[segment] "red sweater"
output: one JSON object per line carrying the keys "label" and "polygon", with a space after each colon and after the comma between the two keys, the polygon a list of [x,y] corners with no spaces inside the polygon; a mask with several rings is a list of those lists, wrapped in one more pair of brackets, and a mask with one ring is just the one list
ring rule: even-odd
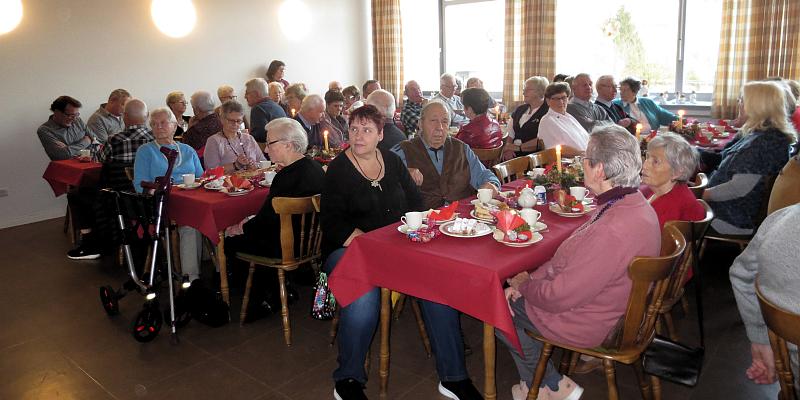
{"label": "red sweater", "polygon": [[688,221],[699,221],[705,218],[705,210],[688,187],[686,184],[676,184],[668,193],[652,201],[651,205],[655,211],[658,217],[659,223],[662,229],[667,221],[677,220]]}

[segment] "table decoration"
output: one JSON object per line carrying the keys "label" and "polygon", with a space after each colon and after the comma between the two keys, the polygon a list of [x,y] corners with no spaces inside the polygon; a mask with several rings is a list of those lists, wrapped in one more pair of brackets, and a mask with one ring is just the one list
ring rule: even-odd
{"label": "table decoration", "polygon": [[546,189],[547,193],[560,189],[567,190],[573,186],[578,186],[583,180],[583,170],[581,165],[577,164],[573,164],[563,169],[557,168],[558,163],[545,165],[545,174],[530,180],[531,184],[529,187],[542,186]]}
{"label": "table decoration", "polygon": [[530,226],[524,219],[517,215],[517,213],[509,211],[503,211],[497,215],[498,222],[497,225],[497,229],[504,234],[503,239],[504,242],[515,243],[526,242],[531,239],[532,235]]}

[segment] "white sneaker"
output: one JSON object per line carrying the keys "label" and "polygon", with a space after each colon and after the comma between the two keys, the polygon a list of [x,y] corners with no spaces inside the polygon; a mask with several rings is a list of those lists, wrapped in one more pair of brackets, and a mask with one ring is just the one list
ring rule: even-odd
{"label": "white sneaker", "polygon": [[584,390],[584,389],[577,384],[567,376],[563,376],[558,385],[559,389],[558,391],[553,391],[547,386],[540,390],[540,397],[543,390],[549,394],[548,400],[579,400]]}
{"label": "white sneaker", "polygon": [[[521,380],[519,384],[512,386],[512,396],[514,400],[526,400],[529,392],[529,389],[525,381]],[[549,393],[551,393],[543,388],[541,388],[538,393],[537,400],[551,400]]]}

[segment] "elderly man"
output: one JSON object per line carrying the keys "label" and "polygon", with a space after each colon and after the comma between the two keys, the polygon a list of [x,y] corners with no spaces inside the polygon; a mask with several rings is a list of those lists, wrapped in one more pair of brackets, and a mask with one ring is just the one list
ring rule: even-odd
{"label": "elderly man", "polygon": [[344,97],[340,90],[332,89],[325,93],[324,99],[326,104],[326,110],[327,114],[326,119],[334,127],[339,130],[344,141],[347,142],[349,137],[348,135],[349,125],[347,120],[342,115],[344,107]]}
{"label": "elderly man", "polygon": [[193,124],[189,128],[184,135],[183,139],[183,143],[187,144],[196,150],[202,149],[205,145],[208,138],[222,130],[222,124],[218,116],[214,111],[214,102],[211,93],[207,91],[202,90],[194,93],[190,99],[194,114]]}
{"label": "elderly man", "polygon": [[108,102],[100,105],[100,108],[91,115],[87,122],[87,126],[95,135],[101,143],[105,143],[110,136],[125,129],[122,119],[123,109],[126,102],[130,97],[130,93],[126,90],[122,89],[116,89],[109,95]]}
{"label": "elderly man", "polygon": [[374,91],[382,88],[379,81],[374,79],[370,79],[365,82],[362,88],[363,98],[364,99],[368,98],[370,94]]}
{"label": "elderly man", "polygon": [[245,84],[245,96],[247,103],[251,108],[251,112],[250,119],[252,128],[250,133],[256,141],[262,143],[266,142],[267,133],[265,128],[266,124],[275,119],[287,116],[283,108],[269,97],[268,83],[262,78],[256,78],[249,81]]}
{"label": "elderly man", "polygon": [[107,142],[98,153],[97,157],[99,162],[103,163],[105,173],[101,174],[101,180],[97,187],[74,189],[70,190],[67,197],[74,224],[80,231],[82,235],[82,242],[79,247],[68,252],[68,258],[76,260],[95,259],[101,256],[101,238],[94,233],[97,196],[97,189],[103,187],[112,187],[116,189],[133,189],[131,182],[125,177],[124,182],[112,181],[108,179],[117,176],[125,176],[122,172],[125,166],[133,166],[136,152],[140,146],[154,140],[153,132],[145,125],[148,115],[148,109],[144,102],[139,99],[131,99],[126,102],[123,111],[123,120],[127,129],[110,136]]}
{"label": "elderly man", "polygon": [[413,139],[404,141],[393,147],[392,151],[398,154],[406,165],[425,198],[427,208],[436,208],[473,196],[478,188],[490,188],[496,193],[500,187],[500,182],[493,172],[485,168],[473,151],[463,142],[449,136],[448,131],[452,111],[447,103],[439,100],[431,100],[421,109],[421,128],[420,135]]}
{"label": "elderly man", "polygon": [[391,93],[382,89],[380,89],[373,92],[367,99],[366,103],[375,106],[385,118],[385,124],[383,128],[383,139],[378,143],[377,147],[386,150],[391,150],[394,146],[407,139],[406,135],[398,128],[394,121],[395,105],[395,98]]}
{"label": "elderly man", "polygon": [[574,97],[570,101],[567,107],[567,112],[575,118],[586,131],[590,133],[595,126],[599,124],[609,124],[613,122],[602,107],[596,104],[591,103],[591,98],[593,93],[592,80],[591,75],[584,73],[576,75],[571,86]]}
{"label": "elderly man", "polygon": [[632,133],[635,133],[635,127],[638,121],[630,116],[621,106],[611,102],[616,97],[618,89],[613,76],[609,75],[603,75],[597,79],[596,88],[598,94],[594,104],[603,108],[611,120],[616,123],[625,128]]}
{"label": "elderly man", "polygon": [[469,122],[469,118],[465,117],[465,110],[460,97],[455,95],[456,87],[455,79],[452,75],[445,73],[440,78],[440,92],[433,98],[443,101],[449,105],[454,114],[450,121],[451,126],[458,126]]}
{"label": "elderly man", "polygon": [[423,94],[419,84],[415,81],[411,79],[405,86],[404,92],[407,97],[407,100],[401,112],[400,120],[404,128],[405,132],[409,136],[418,132],[419,128],[418,121],[420,117],[420,113],[423,106],[428,100],[423,98]]}
{"label": "elderly man", "polygon": [[96,138],[79,117],[82,104],[77,100],[68,96],[59,96],[51,105],[50,109],[53,113],[48,120],[37,129],[37,134],[48,157],[53,161],[70,159],[78,156],[81,150],[89,148]]}
{"label": "elderly man", "polygon": [[295,118],[303,127],[308,135],[308,150],[315,146],[321,149],[325,147],[324,132],[328,130],[328,142],[330,147],[338,147],[344,142],[340,132],[325,120],[326,105],[324,100],[320,95],[312,94],[305,97],[301,103],[301,107]]}
{"label": "elderly man", "polygon": [[337,81],[333,81],[329,83],[329,90],[333,90],[341,92],[342,91],[342,87],[340,83]]}
{"label": "elderly man", "polygon": [[[217,94],[221,104],[229,100],[235,100],[239,97],[236,94],[234,87],[229,86],[220,86],[217,91]],[[246,129],[250,129],[249,119],[247,115],[243,115],[243,121]],[[214,109],[214,112],[219,118],[220,114],[221,105]]]}

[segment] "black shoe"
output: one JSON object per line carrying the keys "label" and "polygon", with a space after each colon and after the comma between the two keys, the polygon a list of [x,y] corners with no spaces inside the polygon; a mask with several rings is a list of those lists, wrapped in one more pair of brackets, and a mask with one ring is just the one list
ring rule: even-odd
{"label": "black shoe", "polygon": [[483,400],[483,398],[479,391],[475,388],[470,379],[465,379],[465,380],[453,382],[440,382],[438,389],[441,394],[449,398],[456,400]]}
{"label": "black shoe", "polygon": [[96,259],[101,256],[99,249],[98,249],[90,243],[85,242],[79,247],[75,249],[68,252],[68,258],[75,260],[87,260]]}
{"label": "black shoe", "polygon": [[339,380],[335,384],[334,396],[336,400],[368,400],[364,393],[365,386],[354,379],[348,378],[348,379]]}
{"label": "black shoe", "polygon": [[251,302],[248,308],[244,323],[250,323],[255,321],[259,319],[268,317],[275,313],[278,309],[272,304],[267,300]]}

